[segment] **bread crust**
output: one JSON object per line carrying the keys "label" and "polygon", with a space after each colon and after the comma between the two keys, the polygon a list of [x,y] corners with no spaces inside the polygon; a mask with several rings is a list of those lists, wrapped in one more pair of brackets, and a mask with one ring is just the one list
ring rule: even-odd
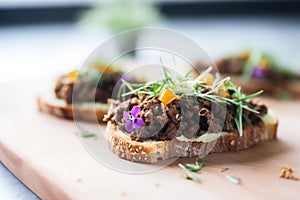
{"label": "bread crust", "polygon": [[136,162],[151,163],[155,163],[161,160],[180,157],[186,157],[205,156],[208,151],[211,153],[219,153],[231,151],[239,151],[276,138],[277,133],[278,120],[272,124],[265,124],[262,126],[255,126],[251,128],[244,128],[242,138],[236,133],[230,133],[220,136],[215,143],[191,142],[184,142],[176,139],[165,141],[152,141],[142,142],[132,141],[129,136],[120,131],[115,125],[110,122],[107,125],[106,136],[109,142],[112,152],[121,158],[124,159]]}
{"label": "bread crust", "polygon": [[108,105],[102,104],[104,105],[99,108],[87,108],[79,105],[77,106],[73,106],[70,104],[58,102],[52,100],[45,97],[41,95],[37,97],[37,102],[39,111],[42,112],[61,118],[72,120],[74,119],[73,111],[75,114],[76,112],[76,119],[88,122],[95,122],[96,118],[100,123],[104,123],[103,120],[104,115],[106,114],[108,109]]}

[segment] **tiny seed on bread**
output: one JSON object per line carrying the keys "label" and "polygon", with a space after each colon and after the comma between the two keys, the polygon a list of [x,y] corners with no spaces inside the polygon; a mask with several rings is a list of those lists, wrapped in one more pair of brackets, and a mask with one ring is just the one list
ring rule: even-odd
{"label": "tiny seed on bread", "polygon": [[235,145],[235,140],[231,140],[230,145],[233,146]]}

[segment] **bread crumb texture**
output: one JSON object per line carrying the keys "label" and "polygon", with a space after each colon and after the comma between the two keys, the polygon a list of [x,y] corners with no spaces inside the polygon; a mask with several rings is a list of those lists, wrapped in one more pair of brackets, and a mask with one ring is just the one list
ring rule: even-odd
{"label": "bread crumb texture", "polygon": [[299,181],[299,178],[293,175],[293,171],[291,167],[289,166],[285,167],[287,166],[284,166],[280,168],[279,177],[292,180]]}
{"label": "bread crumb texture", "polygon": [[224,172],[228,170],[230,168],[226,167],[223,167],[219,170],[222,172]]}

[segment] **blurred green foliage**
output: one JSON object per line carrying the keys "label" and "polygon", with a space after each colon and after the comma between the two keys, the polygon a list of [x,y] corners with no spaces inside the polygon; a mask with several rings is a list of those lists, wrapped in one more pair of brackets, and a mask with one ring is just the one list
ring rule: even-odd
{"label": "blurred green foliage", "polygon": [[80,14],[80,23],[102,27],[108,27],[111,31],[115,32],[119,32],[131,29],[143,27],[151,25],[163,20],[164,18],[159,9],[155,6],[149,2],[133,0],[114,0],[110,2],[102,5],[98,5]]}

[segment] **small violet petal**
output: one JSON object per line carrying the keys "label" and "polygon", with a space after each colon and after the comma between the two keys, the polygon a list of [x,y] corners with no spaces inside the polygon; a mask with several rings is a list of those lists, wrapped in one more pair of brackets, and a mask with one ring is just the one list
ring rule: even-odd
{"label": "small violet petal", "polygon": [[123,111],[123,119],[127,121],[128,119],[129,121],[130,116],[128,112],[127,111]]}
{"label": "small violet petal", "polygon": [[267,71],[261,67],[260,66],[256,66],[253,70],[252,76],[255,78],[262,79],[266,77],[267,73]]}
{"label": "small violet petal", "polygon": [[131,133],[132,132],[134,128],[134,124],[132,122],[128,121],[127,121],[125,125],[125,128],[127,132]]}
{"label": "small violet petal", "polygon": [[130,81],[132,79],[130,75],[128,74],[126,74],[121,77],[126,81]]}
{"label": "small violet petal", "polygon": [[134,127],[137,128],[141,128],[139,127],[143,126],[144,122],[142,118],[136,118],[134,122]]}
{"label": "small violet petal", "polygon": [[140,113],[140,107],[138,106],[134,106],[131,111],[131,115],[135,117]]}

